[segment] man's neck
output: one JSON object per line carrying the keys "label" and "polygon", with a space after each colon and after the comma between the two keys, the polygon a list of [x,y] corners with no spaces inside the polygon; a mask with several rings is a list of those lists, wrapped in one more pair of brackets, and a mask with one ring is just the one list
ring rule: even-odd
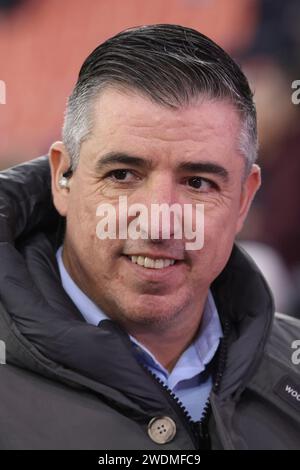
{"label": "man's neck", "polygon": [[202,299],[201,306],[199,301],[196,307],[190,305],[184,317],[187,320],[183,321],[180,315],[181,321],[176,324],[170,325],[164,328],[162,324],[152,328],[147,327],[147,329],[130,325],[123,326],[130,335],[151,352],[159,363],[167,370],[171,372],[180,357],[193,341],[198,334],[205,306],[207,298],[207,294]]}

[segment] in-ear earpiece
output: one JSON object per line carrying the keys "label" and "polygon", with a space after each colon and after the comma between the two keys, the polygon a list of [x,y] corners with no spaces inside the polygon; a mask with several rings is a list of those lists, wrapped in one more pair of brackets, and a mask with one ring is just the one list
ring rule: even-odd
{"label": "in-ear earpiece", "polygon": [[69,187],[69,180],[73,174],[72,167],[68,167],[70,168],[65,172],[62,175],[59,180],[59,186],[63,189],[68,189]]}
{"label": "in-ear earpiece", "polygon": [[63,189],[65,189],[69,187],[69,181],[67,177],[63,176],[59,179],[59,186]]}

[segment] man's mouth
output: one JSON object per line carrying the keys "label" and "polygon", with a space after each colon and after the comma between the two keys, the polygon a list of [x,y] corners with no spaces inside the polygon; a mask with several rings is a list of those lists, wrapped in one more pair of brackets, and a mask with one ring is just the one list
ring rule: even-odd
{"label": "man's mouth", "polygon": [[137,255],[125,255],[132,263],[137,264],[145,268],[152,269],[161,269],[174,265],[177,261],[177,260],[169,258],[155,258],[155,259],[147,256]]}

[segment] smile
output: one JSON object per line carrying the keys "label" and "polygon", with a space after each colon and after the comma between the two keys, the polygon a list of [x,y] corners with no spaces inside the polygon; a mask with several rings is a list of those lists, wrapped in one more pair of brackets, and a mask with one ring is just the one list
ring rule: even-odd
{"label": "smile", "polygon": [[127,256],[127,257],[132,263],[137,264],[145,268],[154,269],[162,269],[175,264],[176,260],[174,259],[163,258],[155,259],[148,257],[134,255],[136,256]]}

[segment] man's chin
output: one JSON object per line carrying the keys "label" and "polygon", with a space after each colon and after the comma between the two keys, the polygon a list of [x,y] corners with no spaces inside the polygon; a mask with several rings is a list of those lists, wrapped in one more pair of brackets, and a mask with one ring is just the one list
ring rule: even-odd
{"label": "man's chin", "polygon": [[175,303],[173,297],[172,303],[168,302],[167,297],[146,295],[139,301],[133,301],[127,308],[123,309],[123,313],[121,315],[123,320],[138,325],[158,326],[169,325],[176,319],[181,312],[183,308],[180,307],[181,303]]}

